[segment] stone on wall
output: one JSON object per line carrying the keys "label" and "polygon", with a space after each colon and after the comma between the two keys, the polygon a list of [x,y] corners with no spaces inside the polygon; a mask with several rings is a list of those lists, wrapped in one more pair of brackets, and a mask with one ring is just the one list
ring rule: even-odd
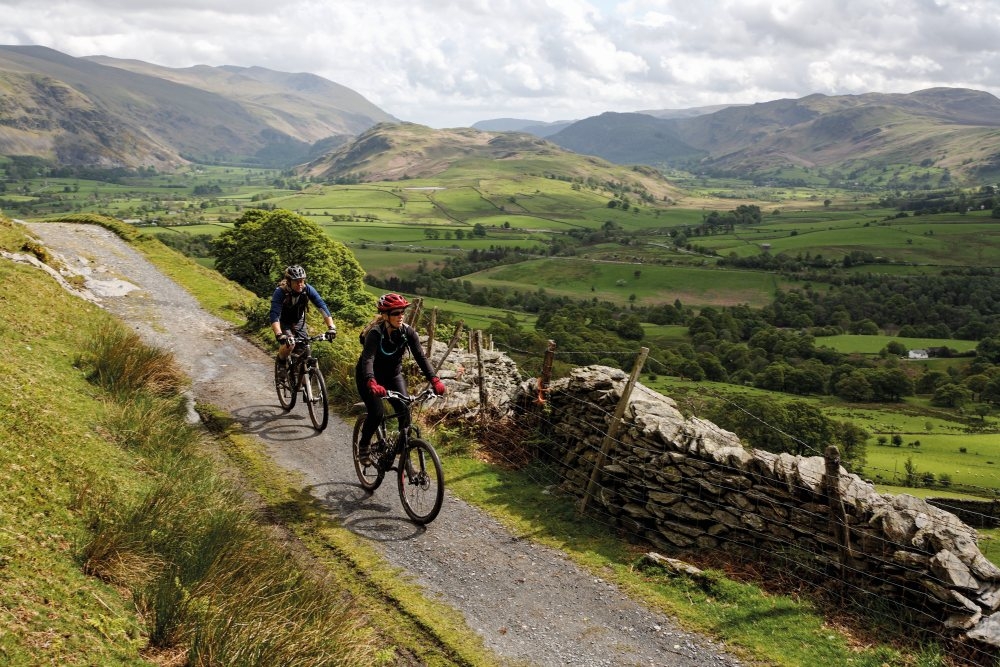
{"label": "stone on wall", "polygon": [[[620,527],[663,549],[718,548],[732,552],[750,546],[782,552],[794,548],[815,562],[823,576],[842,576],[854,585],[929,612],[938,632],[965,633],[966,637],[1000,647],[1000,570],[986,559],[978,549],[976,531],[951,514],[909,495],[881,495],[871,484],[839,467],[836,480],[827,480],[827,463],[824,457],[769,453],[745,447],[736,435],[700,418],[683,416],[672,400],[637,383],[624,411],[619,432],[598,475],[600,490],[592,499],[596,511],[618,519]],[[555,449],[548,453],[563,466],[564,488],[582,496],[598,458],[597,454],[628,380],[620,369],[588,365],[551,384],[547,397]]]}

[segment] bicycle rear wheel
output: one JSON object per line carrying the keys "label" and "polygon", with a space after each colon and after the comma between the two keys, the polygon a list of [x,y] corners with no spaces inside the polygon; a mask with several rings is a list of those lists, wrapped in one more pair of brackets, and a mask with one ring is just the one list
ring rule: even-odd
{"label": "bicycle rear wheel", "polygon": [[286,411],[290,410],[295,404],[297,396],[293,388],[293,374],[289,368],[286,375],[281,363],[277,357],[275,357],[274,372],[274,382],[280,405]]}
{"label": "bicycle rear wheel", "polygon": [[362,488],[370,492],[375,490],[382,483],[384,476],[384,471],[372,463],[362,464],[359,457],[359,447],[361,434],[366,415],[360,415],[356,421],[353,434],[352,455],[357,476]]}
{"label": "bicycle rear wheel", "polygon": [[310,392],[306,394],[308,412],[313,425],[318,431],[323,431],[328,423],[329,408],[326,383],[319,368],[314,367],[306,371],[306,381]]}
{"label": "bicycle rear wheel", "polygon": [[444,483],[443,472],[439,457],[431,444],[421,439],[413,438],[408,443],[401,457],[398,469],[398,489],[403,508],[412,521],[418,524],[427,524],[435,519],[443,505]]}

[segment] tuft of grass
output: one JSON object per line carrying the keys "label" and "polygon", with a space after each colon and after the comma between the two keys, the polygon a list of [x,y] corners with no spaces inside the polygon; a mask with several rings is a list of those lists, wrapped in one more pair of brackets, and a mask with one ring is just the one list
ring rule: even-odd
{"label": "tuft of grass", "polygon": [[150,488],[139,494],[113,492],[90,507],[93,537],[82,550],[85,571],[131,591],[141,617],[146,620],[150,646],[163,651],[187,646],[190,664],[258,665],[262,664],[311,665],[332,661],[344,665],[373,665],[379,644],[373,632],[364,625],[349,596],[344,596],[334,582],[322,581],[274,546],[273,539],[242,500],[239,490],[218,475],[209,459],[198,452],[206,433],[184,423],[184,411],[171,359],[143,344],[121,326],[106,326],[94,338],[80,364],[89,369],[88,377],[112,393],[116,400],[103,424],[111,440],[138,454],[150,473]]}
{"label": "tuft of grass", "polygon": [[103,389],[118,397],[127,397],[141,391],[164,397],[177,395],[187,384],[187,380],[176,361],[169,352],[144,345],[139,335],[114,321],[105,321],[95,330],[78,358],[78,364],[89,369],[88,378]]}

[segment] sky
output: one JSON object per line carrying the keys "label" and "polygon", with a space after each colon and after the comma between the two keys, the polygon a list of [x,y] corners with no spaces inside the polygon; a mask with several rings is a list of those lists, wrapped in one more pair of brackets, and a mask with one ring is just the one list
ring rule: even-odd
{"label": "sky", "polygon": [[350,88],[396,118],[437,128],[469,126],[478,121],[509,117],[547,122],[581,119],[609,111],[623,112],[753,103],[821,94],[906,93],[938,86],[973,88],[1000,96],[1000,0],[282,0],[0,0],[0,45],[44,45],[72,56],[102,55],[176,68],[204,65],[259,66],[285,72],[310,72]]}

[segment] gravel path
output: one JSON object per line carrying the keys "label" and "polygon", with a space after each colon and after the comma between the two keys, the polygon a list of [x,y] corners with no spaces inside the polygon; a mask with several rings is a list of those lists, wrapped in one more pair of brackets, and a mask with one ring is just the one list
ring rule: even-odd
{"label": "gravel path", "polygon": [[457,609],[499,657],[520,664],[544,666],[736,666],[742,664],[710,640],[679,629],[673,621],[634,602],[614,586],[579,568],[561,553],[515,537],[483,513],[448,494],[439,518],[425,529],[407,521],[391,479],[370,496],[357,484],[350,456],[351,426],[332,414],[329,428],[320,435],[312,429],[303,405],[286,414],[278,406],[271,381],[272,358],[236,334],[231,326],[201,309],[191,295],[161,273],[140,254],[107,230],[93,225],[34,223],[26,227],[77,273],[86,277],[86,286],[103,307],[129,324],[148,342],[172,352],[193,381],[192,392],[199,399],[231,412],[247,431],[259,437],[277,464],[300,473],[311,491],[347,528],[372,541],[388,562],[406,571],[434,598]]}

